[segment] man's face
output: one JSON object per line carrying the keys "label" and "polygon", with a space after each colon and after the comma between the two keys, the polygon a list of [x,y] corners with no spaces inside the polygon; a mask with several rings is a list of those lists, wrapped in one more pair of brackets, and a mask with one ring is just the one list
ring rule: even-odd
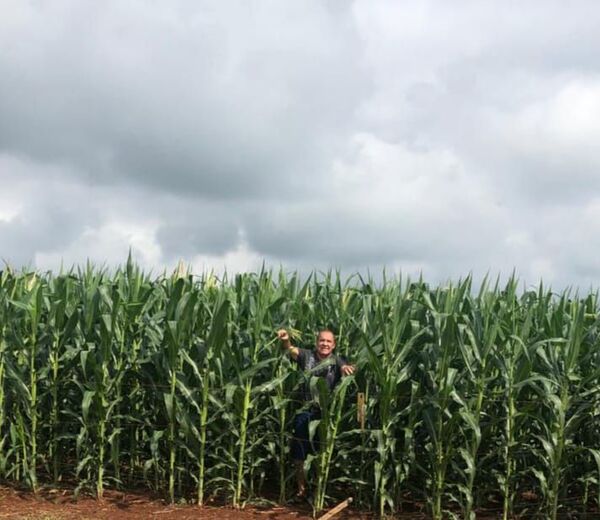
{"label": "man's face", "polygon": [[335,347],[335,339],[333,333],[327,331],[323,331],[319,333],[317,339],[316,348],[318,356],[322,359],[327,357],[331,354]]}

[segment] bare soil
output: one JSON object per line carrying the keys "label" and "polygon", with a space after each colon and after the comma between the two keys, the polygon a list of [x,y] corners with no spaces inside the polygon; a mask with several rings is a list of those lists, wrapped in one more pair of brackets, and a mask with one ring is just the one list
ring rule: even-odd
{"label": "bare soil", "polygon": [[[312,520],[312,511],[309,503],[286,506],[267,505],[263,506],[249,505],[242,510],[236,510],[230,507],[214,505],[200,507],[193,505],[170,505],[161,500],[144,493],[108,491],[104,499],[100,501],[94,498],[80,496],[76,500],[71,490],[46,489],[34,495],[30,492],[0,485],[0,519],[39,520],[143,520],[149,519],[162,520],[235,520]],[[348,509],[335,516],[335,520],[359,519],[363,520],[372,519],[371,515]]]}

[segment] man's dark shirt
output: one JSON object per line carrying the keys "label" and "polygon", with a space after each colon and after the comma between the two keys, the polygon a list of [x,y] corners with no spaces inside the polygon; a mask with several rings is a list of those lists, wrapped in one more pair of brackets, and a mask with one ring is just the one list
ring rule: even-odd
{"label": "man's dark shirt", "polygon": [[[327,385],[330,391],[335,387],[342,377],[341,369],[346,363],[344,359],[334,354],[330,354],[325,360],[320,360],[314,350],[311,350],[299,348],[299,353],[295,361],[298,366],[305,374],[309,378],[303,385],[301,391],[302,399],[306,402],[314,401],[316,400],[311,393],[310,384],[310,376],[320,377],[325,379]],[[314,370],[321,363],[323,366]]]}

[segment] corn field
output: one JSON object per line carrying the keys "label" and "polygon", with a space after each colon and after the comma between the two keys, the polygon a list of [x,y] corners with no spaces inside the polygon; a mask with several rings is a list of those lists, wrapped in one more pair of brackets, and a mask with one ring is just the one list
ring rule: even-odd
{"label": "corn field", "polygon": [[[355,375],[344,378],[333,393],[321,391],[320,451],[306,461],[315,512],[351,495],[360,508],[384,515],[417,510],[435,519],[521,516],[556,519],[569,513],[597,512],[600,495],[600,352],[598,295],[556,294],[542,286],[528,291],[514,279],[474,287],[471,278],[433,288],[421,280],[344,278],[336,272],[303,276],[267,271],[218,278],[209,274],[197,277],[185,272],[152,277],[131,262],[111,272],[91,266],[59,274],[4,270],[0,276],[0,480],[37,490],[43,486],[68,486],[102,497],[105,489],[149,489],[163,494],[171,501],[192,500],[202,505],[215,496],[238,508],[258,499],[285,502],[294,492],[293,469],[289,456],[291,425],[298,403],[298,387],[306,381],[317,387],[323,383],[297,371],[280,350],[274,334],[280,328],[301,331],[294,344],[311,349],[318,329],[329,328],[337,334],[337,351],[358,367]],[[357,394],[365,394],[364,425],[357,421]]]}

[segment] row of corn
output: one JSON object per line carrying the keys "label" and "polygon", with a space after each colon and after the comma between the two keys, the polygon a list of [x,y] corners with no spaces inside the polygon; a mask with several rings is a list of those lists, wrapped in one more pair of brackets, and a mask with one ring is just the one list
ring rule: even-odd
{"label": "row of corn", "polygon": [[[4,270],[0,275],[0,479],[38,489],[43,486],[69,486],[101,497],[106,489],[147,487],[175,501],[185,499],[203,504],[216,496],[239,508],[256,499],[284,502],[293,491],[293,469],[288,457],[293,415],[303,404],[297,400],[299,384],[311,384],[318,394],[323,418],[311,425],[311,434],[319,434],[319,450],[306,461],[316,513],[330,502],[352,495],[359,506],[382,515],[399,512],[423,512],[434,518],[475,518],[477,514],[507,518],[527,514],[548,518],[598,511],[600,492],[600,348],[597,295],[523,288],[516,280],[474,287],[470,279],[432,288],[421,280],[344,278],[336,272],[304,276],[267,271],[220,277],[179,272],[153,277],[130,261],[113,272],[91,266],[59,274]],[[337,351],[358,367],[355,375],[347,378],[330,394],[321,380],[297,371],[281,353],[274,338],[279,327],[294,331],[296,345],[311,349],[317,330],[330,327],[338,337]],[[357,410],[357,395],[364,396],[365,409]]]}

